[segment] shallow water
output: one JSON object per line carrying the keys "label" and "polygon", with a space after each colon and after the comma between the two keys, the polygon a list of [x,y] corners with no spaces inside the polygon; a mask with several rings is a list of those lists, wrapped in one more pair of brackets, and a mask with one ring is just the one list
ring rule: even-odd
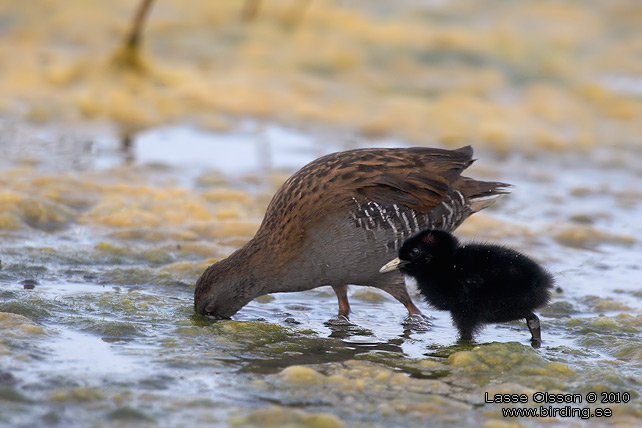
{"label": "shallow water", "polygon": [[[528,330],[522,322],[488,326],[473,345],[458,345],[448,315],[420,304],[430,322],[408,324],[404,307],[377,290],[352,286],[350,293],[354,312],[347,322],[336,319],[336,297],[328,287],[301,293],[269,295],[254,300],[230,321],[210,322],[192,314],[193,282],[207,265],[229,254],[253,234],[272,193],[290,173],[321,154],[354,146],[404,146],[401,141],[339,138],[332,145],[311,133],[248,121],[232,133],[211,133],[186,126],[161,128],[141,133],[125,145],[107,128],[77,137],[87,143],[62,156],[61,130],[23,126],[24,139],[3,145],[1,257],[0,426],[116,426],[378,426],[471,425],[504,426],[500,404],[484,403],[485,393],[575,393],[628,392],[631,401],[620,404],[582,404],[575,407],[611,407],[611,419],[551,418],[546,424],[638,425],[642,419],[642,335],[642,287],[639,261],[642,237],[641,171],[636,147],[615,147],[596,152],[543,152],[534,157],[478,151],[469,175],[513,183],[512,194],[484,212],[471,217],[458,231],[462,238],[505,243],[534,256],[556,275],[558,288],[552,303],[541,311],[544,344],[538,351],[530,348]],[[520,425],[540,424],[539,418],[519,418]],[[226,156],[233,145],[246,155]],[[196,150],[185,149],[184,140],[195,141]]]}

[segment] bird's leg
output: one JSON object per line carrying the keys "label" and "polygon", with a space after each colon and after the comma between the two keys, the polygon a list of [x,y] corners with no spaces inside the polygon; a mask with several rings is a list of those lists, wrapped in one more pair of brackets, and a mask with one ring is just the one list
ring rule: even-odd
{"label": "bird's leg", "polygon": [[533,348],[539,348],[541,345],[541,331],[539,318],[532,312],[525,317],[527,325],[530,331],[532,336],[531,341]]}
{"label": "bird's leg", "polygon": [[464,341],[468,342],[472,341],[474,333],[478,324],[474,318],[470,318],[465,316],[461,314],[457,314],[457,315],[453,312],[451,312],[451,317],[454,324],[458,331],[459,335],[459,341]]}
{"label": "bird's leg", "polygon": [[468,326],[463,326],[457,325],[457,326],[459,333],[459,340],[468,342],[472,341],[474,329]]}
{"label": "bird's leg", "polygon": [[409,313],[409,315],[418,315],[422,316],[423,315],[419,308],[417,308],[414,304],[412,300],[410,300],[405,306]]}
{"label": "bird's leg", "polygon": [[400,282],[378,286],[377,288],[381,289],[389,294],[405,306],[409,313],[409,315],[416,315],[423,316],[422,312],[416,307],[408,293],[406,286],[402,278]]}
{"label": "bird's leg", "polygon": [[350,312],[350,306],[347,294],[347,285],[341,285],[337,286],[333,285],[332,287],[338,299],[339,309],[339,315],[347,318]]}

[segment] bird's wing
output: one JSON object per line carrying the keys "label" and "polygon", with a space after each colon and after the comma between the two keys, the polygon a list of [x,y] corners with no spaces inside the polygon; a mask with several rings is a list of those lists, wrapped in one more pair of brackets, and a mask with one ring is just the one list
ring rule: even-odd
{"label": "bird's wing", "polygon": [[305,241],[308,231],[322,220],[350,216],[358,227],[395,229],[395,242],[423,228],[437,228],[452,230],[473,212],[467,199],[468,188],[475,188],[460,174],[473,162],[471,146],[454,150],[429,148],[389,149],[363,149],[340,152],[322,157],[305,166],[286,181],[269,204],[265,217],[256,238],[274,241],[280,239],[289,241],[283,244],[293,246]]}
{"label": "bird's wing", "polygon": [[[361,159],[356,166],[356,172],[343,174],[341,185],[344,194],[351,195],[347,210],[356,227],[368,230],[385,230],[388,241],[387,245],[392,249],[397,250],[405,239],[422,229],[433,228],[453,229],[457,225],[470,213],[465,210],[466,203],[462,194],[453,189],[453,183],[459,178],[461,173],[471,162],[472,151],[468,148],[451,151],[418,148],[410,149],[412,154],[403,156],[392,151],[387,154],[383,152],[369,159]],[[367,169],[367,174],[357,173]]]}
{"label": "bird's wing", "polygon": [[455,181],[459,178],[462,171],[472,163],[472,150],[469,146],[456,150],[446,150],[422,148],[413,148],[404,153],[392,152],[388,153],[384,152],[367,162],[376,167],[368,176],[346,183],[346,189],[367,200],[382,204],[399,203],[420,213],[428,213],[444,200]]}
{"label": "bird's wing", "polygon": [[[469,146],[456,150],[446,150],[419,148],[410,149],[411,155],[406,154],[384,153],[366,160],[362,159],[356,167],[357,171],[368,168],[368,174],[349,173],[342,175],[345,180],[341,184],[352,197],[353,206],[348,208],[357,227],[372,229],[382,228],[391,230],[400,241],[423,229],[432,228],[452,230],[473,212],[470,203],[470,196],[484,193],[482,186],[475,186],[476,181],[460,176],[461,172],[472,163],[472,150]],[[399,247],[399,242],[395,242],[395,247]]]}

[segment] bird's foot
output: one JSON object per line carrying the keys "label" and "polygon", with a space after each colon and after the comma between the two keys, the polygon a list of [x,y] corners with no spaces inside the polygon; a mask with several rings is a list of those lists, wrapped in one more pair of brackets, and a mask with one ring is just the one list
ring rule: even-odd
{"label": "bird's foot", "polygon": [[404,327],[410,330],[421,331],[425,331],[430,329],[432,325],[429,318],[423,314],[419,313],[420,314],[410,314],[406,317],[402,323]]}
{"label": "bird's foot", "polygon": [[324,325],[329,326],[327,327],[334,326],[350,326],[354,324],[352,323],[351,323],[349,319],[346,315],[339,314],[335,316],[324,322]]}
{"label": "bird's foot", "polygon": [[532,313],[528,315],[527,314],[526,319],[527,325],[531,333],[532,338],[531,339],[531,344],[533,348],[541,348],[541,334],[540,319],[534,314]]}
{"label": "bird's foot", "polygon": [[455,344],[453,349],[458,349],[460,350],[465,349],[469,349],[479,344],[478,343],[472,339],[464,339],[458,338]]}

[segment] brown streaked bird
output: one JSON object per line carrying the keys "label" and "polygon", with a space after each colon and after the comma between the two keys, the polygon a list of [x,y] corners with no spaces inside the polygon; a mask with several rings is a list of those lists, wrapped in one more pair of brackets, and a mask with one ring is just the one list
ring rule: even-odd
{"label": "brown streaked bird", "polygon": [[396,255],[399,248],[406,238],[423,229],[453,230],[473,213],[487,207],[499,196],[506,193],[508,185],[500,182],[484,182],[461,176],[462,171],[472,164],[473,149],[469,146],[454,150],[430,148],[383,149],[359,149],[340,152],[318,158],[305,166],[289,178],[275,194],[268,207],[262,223],[254,238],[227,258],[208,267],[196,283],[194,310],[213,319],[229,318],[256,297],[269,293],[301,291],[331,285],[338,297],[339,315],[348,316],[350,309],[347,293],[348,285],[372,286],[387,292],[404,305],[411,314],[421,314],[409,296],[402,275],[396,271],[382,276],[378,269]]}

